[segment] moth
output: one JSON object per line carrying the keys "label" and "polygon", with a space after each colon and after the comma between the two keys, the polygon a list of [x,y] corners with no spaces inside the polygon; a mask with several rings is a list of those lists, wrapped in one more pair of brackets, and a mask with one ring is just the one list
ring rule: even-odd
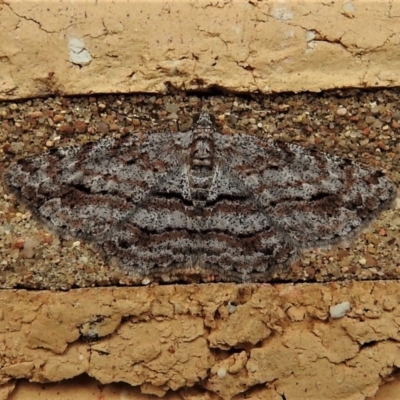
{"label": "moth", "polygon": [[63,147],[22,159],[11,165],[4,175],[5,187],[27,206],[38,220],[64,238],[77,238],[92,243],[108,263],[115,263],[129,274],[152,280],[159,280],[162,276],[199,274],[205,280],[244,282],[266,282],[295,261],[303,249],[328,246],[352,238],[372,220],[389,207],[396,195],[395,185],[378,170],[345,159],[292,144],[239,133],[226,135],[219,133],[213,116],[203,111],[196,118],[192,126],[185,132],[134,133],[118,138],[107,137],[81,146]]}

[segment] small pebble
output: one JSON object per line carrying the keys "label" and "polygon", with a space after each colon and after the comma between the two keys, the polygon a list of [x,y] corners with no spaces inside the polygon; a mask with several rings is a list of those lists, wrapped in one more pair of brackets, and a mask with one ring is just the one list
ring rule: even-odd
{"label": "small pebble", "polygon": [[219,368],[217,372],[218,377],[222,379],[226,377],[227,373],[226,369],[224,368]]}
{"label": "small pebble", "polygon": [[150,284],[151,280],[148,278],[144,278],[142,281],[142,285],[146,286]]}
{"label": "small pebble", "polygon": [[347,312],[351,309],[350,305],[351,304],[347,301],[344,302],[330,307],[330,317],[334,319],[341,318],[346,315]]}
{"label": "small pebble", "polygon": [[43,112],[39,111],[36,111],[28,113],[28,116],[32,118],[36,118],[43,117]]}
{"label": "small pebble", "polygon": [[366,259],[364,257],[360,257],[358,261],[360,265],[366,265]]}

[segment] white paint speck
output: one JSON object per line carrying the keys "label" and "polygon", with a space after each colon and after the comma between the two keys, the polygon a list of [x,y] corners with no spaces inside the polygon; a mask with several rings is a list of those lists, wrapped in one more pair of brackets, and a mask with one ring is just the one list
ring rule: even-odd
{"label": "white paint speck", "polygon": [[305,37],[306,42],[309,42],[315,39],[316,35],[316,32],[313,30],[307,30],[305,36]]}
{"label": "white paint speck", "polygon": [[345,3],[342,9],[342,14],[349,18],[354,18],[355,9],[353,3],[351,2],[347,2],[349,3]]}
{"label": "white paint speck", "polygon": [[92,59],[91,55],[86,48],[84,43],[82,39],[78,38],[70,38],[68,43],[69,53],[69,58],[71,63],[82,66],[85,66],[91,63]]}
{"label": "white paint speck", "polygon": [[232,304],[231,305],[230,301],[226,307],[229,314],[231,314],[235,312],[237,308],[237,306]]}
{"label": "white paint speck", "polygon": [[349,302],[347,301],[346,301],[330,307],[330,314],[331,318],[338,319],[336,318],[341,318],[346,315],[347,312],[350,311],[351,307]]}
{"label": "white paint speck", "polygon": [[284,7],[274,7],[271,11],[271,16],[278,20],[283,21],[288,21],[292,19],[293,17],[293,13],[289,10]]}

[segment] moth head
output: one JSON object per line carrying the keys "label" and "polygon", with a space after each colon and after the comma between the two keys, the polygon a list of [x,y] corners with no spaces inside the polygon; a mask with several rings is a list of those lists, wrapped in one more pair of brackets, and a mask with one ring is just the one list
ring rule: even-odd
{"label": "moth head", "polygon": [[202,113],[196,114],[193,118],[193,125],[201,127],[207,127],[214,126],[216,122],[215,116],[206,112],[200,112]]}

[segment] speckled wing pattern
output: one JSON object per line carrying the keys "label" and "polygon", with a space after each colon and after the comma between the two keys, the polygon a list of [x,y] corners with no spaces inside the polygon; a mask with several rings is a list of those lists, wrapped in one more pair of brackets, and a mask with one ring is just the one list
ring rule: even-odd
{"label": "speckled wing pattern", "polygon": [[36,217],[61,236],[79,238],[95,244],[107,262],[113,261],[132,275],[157,280],[180,271],[182,275],[199,274],[203,280],[242,281],[267,281],[297,258],[302,249],[329,245],[350,238],[381,212],[389,207],[396,193],[393,183],[380,172],[344,159],[291,144],[278,142],[244,134],[223,135],[218,132],[212,116],[203,111],[188,131],[180,133],[135,133],[119,138],[106,138],[78,147],[64,147],[23,159],[11,165],[4,175],[5,186],[25,203]]}

